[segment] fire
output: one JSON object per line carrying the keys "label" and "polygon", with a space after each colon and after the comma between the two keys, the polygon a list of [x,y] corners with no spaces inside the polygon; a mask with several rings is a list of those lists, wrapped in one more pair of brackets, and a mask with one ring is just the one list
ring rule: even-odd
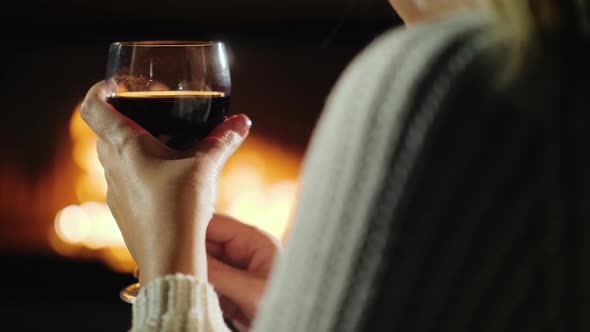
{"label": "fire", "polygon": [[[81,171],[81,175],[77,178],[75,191],[80,204],[65,207],[56,216],[51,240],[54,248],[62,255],[74,257],[98,257],[116,271],[131,272],[136,266],[126,247],[115,220],[105,202],[107,185],[104,177],[104,173],[97,156],[95,147],[97,138],[81,119],[78,105],[71,119],[70,132],[73,143],[72,158]],[[253,225],[283,240],[287,230],[292,207],[297,189],[296,179],[300,162],[296,155],[255,137],[250,137],[227,164],[221,175],[218,196],[218,210]]]}
{"label": "fire", "polygon": [[55,230],[58,236],[69,243],[75,244],[79,244],[89,249],[95,250],[110,247],[124,247],[124,241],[108,208],[105,203],[91,202],[86,202],[80,205],[71,205],[61,210],[56,217]]}

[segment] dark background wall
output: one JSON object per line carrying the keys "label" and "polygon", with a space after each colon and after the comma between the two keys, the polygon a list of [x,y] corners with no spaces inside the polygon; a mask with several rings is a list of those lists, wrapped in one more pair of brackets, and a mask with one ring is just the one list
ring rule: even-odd
{"label": "dark background wall", "polygon": [[287,22],[300,24],[313,22],[325,24],[327,20],[340,20],[343,16],[348,20],[355,20],[369,22],[377,20],[389,22],[392,18],[392,11],[386,0],[324,0],[320,1],[304,0],[284,0],[280,1],[260,0],[243,1],[239,0],[223,0],[211,1],[193,0],[189,1],[181,0],[143,0],[125,1],[113,0],[91,1],[62,0],[58,1],[45,0],[41,1],[12,2],[9,8],[3,12],[2,17],[13,22],[25,22],[55,23],[55,19],[63,19],[74,20],[74,23],[145,23],[151,20],[167,23],[181,21],[190,23],[223,25],[232,24],[281,24]]}
{"label": "dark background wall", "polygon": [[69,153],[68,125],[73,110],[91,84],[103,78],[108,45],[113,41],[159,39],[224,40],[231,50],[233,89],[231,112],[249,114],[254,120],[253,135],[270,141],[303,156],[312,130],[331,87],[344,67],[369,41],[385,30],[398,25],[399,21],[385,0],[281,0],[155,1],[75,1],[56,0],[32,2],[23,1],[10,4],[0,15],[0,36],[3,42],[0,54],[0,99],[2,103],[0,129],[0,259],[2,266],[0,310],[4,324],[14,325],[13,331],[123,331],[129,326],[129,307],[118,300],[117,291],[133,279],[128,276],[112,272],[100,263],[89,261],[74,261],[58,257],[48,246],[47,235],[57,209],[76,200],[66,177],[58,176],[74,171],[57,162]]}

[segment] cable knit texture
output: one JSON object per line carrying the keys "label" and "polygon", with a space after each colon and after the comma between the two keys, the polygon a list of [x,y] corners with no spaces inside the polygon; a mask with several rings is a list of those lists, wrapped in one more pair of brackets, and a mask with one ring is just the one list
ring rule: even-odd
{"label": "cable knit texture", "polygon": [[133,323],[132,332],[145,332],[184,331],[217,332],[229,331],[224,322],[217,295],[212,286],[191,276],[176,274],[155,279],[146,287],[141,290],[136,302],[133,306]]}

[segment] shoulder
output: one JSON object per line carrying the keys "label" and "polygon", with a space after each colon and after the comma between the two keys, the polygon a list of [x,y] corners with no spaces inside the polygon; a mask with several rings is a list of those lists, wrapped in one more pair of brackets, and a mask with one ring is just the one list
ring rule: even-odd
{"label": "shoulder", "polygon": [[[413,103],[419,99],[420,92],[426,90],[425,84],[430,84],[436,76],[436,72],[446,68],[457,58],[463,45],[487,26],[489,19],[484,13],[467,13],[415,27],[394,29],[379,37],[354,59],[341,76],[328,99],[322,116],[315,131],[310,151],[310,157],[314,155],[325,156],[327,150],[332,150],[336,146],[342,146],[345,140],[367,143],[369,133],[377,140],[393,139],[391,135],[398,133]],[[346,128],[348,137],[343,140],[341,128]]]}
{"label": "shoulder", "polygon": [[397,28],[387,32],[374,41],[352,61],[340,78],[328,102],[328,106],[344,96],[352,94],[359,99],[359,88],[362,88],[362,93],[368,100],[379,94],[387,82],[397,81],[397,86],[407,84],[411,87],[411,83],[418,81],[431,69],[453,55],[454,46],[458,43],[464,42],[472,36],[483,30],[490,21],[487,14],[470,12],[409,28]]}

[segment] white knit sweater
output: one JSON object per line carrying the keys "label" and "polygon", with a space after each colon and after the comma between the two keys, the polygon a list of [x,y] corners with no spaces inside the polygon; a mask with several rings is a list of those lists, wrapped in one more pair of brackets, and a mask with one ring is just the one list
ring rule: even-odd
{"label": "white knit sweater", "polygon": [[[380,184],[383,180],[410,101],[422,72],[438,58],[442,49],[463,34],[482,24],[482,16],[465,15],[409,29],[396,29],[379,38],[353,62],[343,75],[328,100],[325,111],[314,135],[304,168],[301,194],[294,225],[284,253],[277,261],[252,331],[303,331],[328,331],[333,329],[348,290],[353,273],[353,267],[366,230],[366,220]],[[133,331],[188,331],[211,332],[228,331],[223,319],[217,296],[211,285],[189,276],[175,275],[154,280],[142,290],[133,308]],[[340,326],[353,326],[361,313],[362,308],[347,308],[346,322],[339,321]],[[364,278],[357,275],[354,282],[362,283]]]}

